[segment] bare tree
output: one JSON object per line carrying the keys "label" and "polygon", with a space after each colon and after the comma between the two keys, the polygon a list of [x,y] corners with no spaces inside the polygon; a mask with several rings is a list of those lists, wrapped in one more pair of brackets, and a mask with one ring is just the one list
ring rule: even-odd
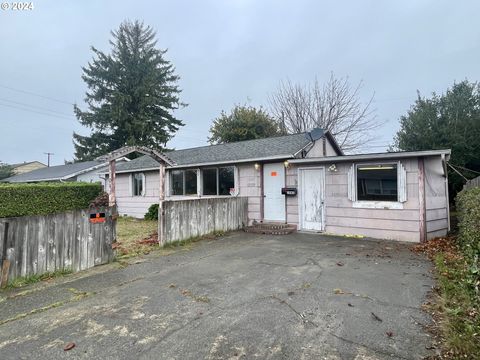
{"label": "bare tree", "polygon": [[344,151],[348,152],[356,149],[368,147],[368,143],[374,138],[373,130],[383,124],[377,120],[371,107],[374,97],[374,93],[366,103],[360,102],[359,95],[363,83],[359,82],[355,87],[351,86],[348,77],[342,78],[336,78],[332,72],[328,82],[321,87],[316,78],[313,84],[306,85],[294,84],[290,81],[281,82],[276,92],[271,95],[269,99],[272,114],[280,123],[284,131],[291,133],[298,133],[308,131],[315,127],[319,127],[330,131]]}

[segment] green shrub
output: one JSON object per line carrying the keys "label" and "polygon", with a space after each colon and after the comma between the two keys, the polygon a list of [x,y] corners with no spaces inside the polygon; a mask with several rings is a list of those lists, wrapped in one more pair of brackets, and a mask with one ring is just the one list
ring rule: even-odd
{"label": "green shrub", "polygon": [[152,204],[149,208],[147,212],[144,216],[144,219],[147,220],[158,220],[158,213],[159,205],[158,203],[156,204]]}
{"label": "green shrub", "polygon": [[102,191],[102,187],[100,183],[93,183],[65,182],[66,183],[4,184],[0,184],[0,217],[15,217],[33,215],[44,215],[58,213],[70,210],[88,208],[90,202],[96,198]]}
{"label": "green shrub", "polygon": [[458,225],[459,229],[458,240],[461,250],[465,258],[468,269],[468,277],[465,279],[477,298],[480,294],[480,188],[478,188],[467,189],[460,192],[456,199],[456,203],[458,214],[459,223]]}

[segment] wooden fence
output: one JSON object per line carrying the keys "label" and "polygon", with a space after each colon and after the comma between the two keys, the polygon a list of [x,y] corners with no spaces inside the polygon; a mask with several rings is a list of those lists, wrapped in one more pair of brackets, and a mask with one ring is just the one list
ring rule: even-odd
{"label": "wooden fence", "polygon": [[467,189],[476,187],[480,187],[480,176],[475,178],[474,179],[468,180],[464,186],[464,189]]}
{"label": "wooden fence", "polygon": [[163,221],[163,225],[164,233],[162,238],[164,243],[172,242],[191,238],[208,234],[217,231],[227,231],[240,229],[247,225],[247,197],[226,197],[224,198],[208,198],[177,200],[168,200],[163,202],[164,212],[163,220],[161,215],[159,221]]}
{"label": "wooden fence", "polygon": [[[76,210],[58,214],[41,216],[30,216],[11,218],[0,218],[0,249],[2,268],[5,262],[3,258],[9,261],[8,282],[16,278],[68,269],[74,271],[78,271],[109,262],[113,259],[112,243],[116,236],[116,208],[96,208],[85,210]],[[6,274],[2,274],[3,279]]]}

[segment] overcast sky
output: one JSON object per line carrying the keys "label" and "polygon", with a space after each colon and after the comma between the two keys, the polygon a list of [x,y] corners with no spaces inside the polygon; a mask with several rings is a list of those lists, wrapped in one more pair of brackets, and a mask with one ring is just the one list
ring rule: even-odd
{"label": "overcast sky", "polygon": [[77,122],[70,104],[76,102],[82,107],[86,88],[81,79],[81,69],[92,57],[90,45],[109,52],[110,30],[117,28],[124,19],[141,20],[156,29],[159,47],[168,49],[166,56],[175,66],[181,78],[182,98],[189,106],[176,114],[187,124],[168,145],[178,148],[206,145],[210,123],[223,110],[230,110],[236,103],[268,107],[268,95],[275,90],[281,80],[289,79],[294,82],[325,81],[332,71],[338,76],[348,76],[353,83],[363,80],[362,99],[366,100],[375,92],[376,115],[387,124],[379,131],[375,149],[381,151],[390,143],[398,127],[398,118],[406,112],[415,99],[417,88],[423,94],[442,92],[456,80],[479,80],[480,30],[478,23],[480,1],[425,1],[413,0],[289,1],[269,0],[167,1],[33,0],[34,9],[30,11],[0,11],[0,161],[13,163],[34,160],[47,161],[44,152],[53,152],[52,164],[58,164],[73,159],[72,131],[87,133]]}

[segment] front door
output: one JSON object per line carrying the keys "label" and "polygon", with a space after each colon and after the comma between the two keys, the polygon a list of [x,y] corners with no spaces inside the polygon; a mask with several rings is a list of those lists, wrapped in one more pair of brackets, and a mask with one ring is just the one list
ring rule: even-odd
{"label": "front door", "polygon": [[299,201],[300,213],[300,225],[301,229],[306,230],[320,231],[324,230],[324,183],[325,179],[324,168],[313,168],[311,169],[300,169],[300,197]]}
{"label": "front door", "polygon": [[267,221],[280,221],[285,222],[286,218],[285,211],[285,200],[284,195],[281,194],[281,190],[285,185],[285,169],[283,163],[274,163],[272,164],[264,164],[263,170],[264,188],[264,219]]}

